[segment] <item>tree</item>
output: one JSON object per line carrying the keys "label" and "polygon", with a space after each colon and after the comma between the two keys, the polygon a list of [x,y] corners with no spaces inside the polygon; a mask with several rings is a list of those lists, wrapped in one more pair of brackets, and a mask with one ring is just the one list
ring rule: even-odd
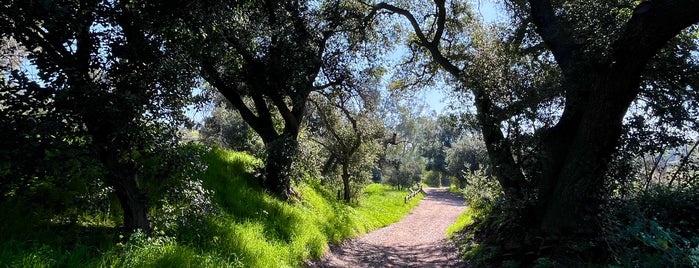
{"label": "tree", "polygon": [[448,172],[447,161],[447,152],[461,135],[461,131],[457,125],[455,116],[433,115],[435,119],[428,122],[422,128],[425,144],[421,145],[422,156],[426,158],[426,165],[425,170],[436,172],[441,185],[442,178],[446,176]]}
{"label": "tree", "polygon": [[[191,98],[191,76],[181,62],[165,56],[161,47],[162,41],[155,37],[148,23],[142,19],[142,13],[129,1],[9,1],[2,4],[0,32],[6,33],[27,48],[29,61],[37,70],[38,78],[30,77],[25,73],[14,73],[21,90],[8,95],[23,93],[36,105],[41,114],[62,116],[60,122],[67,130],[68,138],[58,137],[74,144],[84,144],[92,158],[97,159],[104,170],[101,179],[115,192],[123,211],[123,223],[127,231],[142,230],[147,233],[151,232],[148,199],[139,183],[142,172],[141,160],[159,148],[166,148],[176,144],[174,124],[185,121],[181,111]],[[33,102],[41,96],[49,100]],[[10,105],[10,110],[21,107]]]}
{"label": "tree", "polygon": [[422,114],[425,107],[417,103],[410,94],[403,94],[399,91],[392,91],[388,98],[382,99],[382,103],[380,111],[384,124],[390,132],[385,134],[382,142],[383,148],[383,153],[380,159],[379,173],[381,180],[393,185],[401,187],[408,187],[419,181],[425,165],[420,149],[425,142],[423,134],[426,134],[420,131],[420,127],[431,120]]}
{"label": "tree", "polygon": [[216,91],[213,100],[213,109],[208,117],[205,118],[201,127],[200,132],[203,138],[207,143],[211,143],[238,151],[245,151],[257,156],[262,156],[263,146],[259,138],[246,122],[240,116],[230,102]]}
{"label": "tree", "polygon": [[484,144],[478,137],[469,136],[463,135],[459,141],[455,142],[453,146],[446,150],[446,170],[449,175],[456,178],[459,183],[459,187],[465,187],[468,183],[466,176],[482,169],[488,163],[487,155]]}
{"label": "tree", "polygon": [[[343,75],[342,71],[334,72],[335,56],[347,49],[342,40],[344,34],[354,30],[353,26],[361,17],[353,5],[344,1],[326,1],[314,3],[290,0],[285,1],[250,1],[193,3],[186,1],[180,2],[177,10],[167,9],[169,13],[180,14],[172,20],[181,21],[183,27],[171,31],[173,46],[183,46],[177,40],[187,40],[188,45],[180,51],[195,59],[199,59],[202,76],[208,83],[222,94],[240,114],[243,119],[261,138],[265,145],[266,155],[263,186],[284,200],[293,194],[291,187],[291,168],[298,145],[298,137],[308,99],[312,92],[340,82]],[[274,120],[277,114],[282,118],[281,123]],[[244,102],[247,97],[252,102]]]}
{"label": "tree", "polygon": [[315,134],[311,139],[320,144],[328,151],[328,158],[323,167],[323,175],[330,176],[339,168],[343,191],[343,199],[350,203],[352,196],[352,183],[363,184],[371,178],[371,171],[377,167],[380,143],[383,132],[381,121],[376,117],[375,109],[379,94],[375,89],[354,90],[350,91],[335,89],[330,91],[314,95],[310,101],[312,105],[311,116],[309,123],[309,129]]}
{"label": "tree", "polygon": [[[515,17],[516,27],[502,38],[469,33],[481,33],[483,28],[469,23],[468,7],[460,3],[437,0],[432,8],[419,15],[399,6],[386,3],[375,4],[372,15],[380,13],[396,14],[407,20],[412,31],[410,47],[430,59],[427,64],[436,65],[449,74],[458,85],[471,92],[493,172],[509,200],[531,199],[527,209],[531,212],[521,223],[543,233],[567,235],[593,225],[594,208],[605,184],[605,174],[623,132],[623,119],[630,105],[641,95],[643,82],[653,78],[645,72],[663,57],[659,56],[665,46],[699,20],[699,6],[692,1],[621,1],[617,2],[591,1],[573,3],[541,0],[507,1]],[[526,135],[508,135],[512,119],[525,118],[529,114],[540,116],[529,129],[513,130]],[[541,106],[556,107],[552,111],[562,111],[541,117]],[[487,61],[491,55],[507,65],[500,65]],[[526,149],[520,157],[516,157],[520,148]]]}

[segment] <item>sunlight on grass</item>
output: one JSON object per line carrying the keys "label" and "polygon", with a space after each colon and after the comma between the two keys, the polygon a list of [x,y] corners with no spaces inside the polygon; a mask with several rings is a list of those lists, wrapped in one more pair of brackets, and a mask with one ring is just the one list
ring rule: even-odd
{"label": "sunlight on grass", "polygon": [[301,183],[294,186],[301,196],[301,201],[287,203],[275,198],[264,192],[253,175],[263,164],[260,160],[244,153],[213,149],[204,157],[208,167],[199,177],[205,189],[213,191],[214,214],[202,217],[186,226],[179,226],[174,237],[159,235],[148,237],[138,233],[129,237],[117,239],[110,238],[115,232],[112,228],[111,235],[104,236],[104,230],[100,229],[101,235],[86,246],[48,230],[34,236],[44,236],[43,240],[17,237],[7,240],[0,239],[0,267],[52,267],[56,266],[73,267],[300,267],[305,260],[320,258],[327,250],[329,243],[335,243],[393,223],[404,217],[421,200],[422,194],[405,205],[402,200],[408,191],[399,191],[389,186],[378,184],[368,185],[355,204],[349,204],[336,200],[335,195],[315,182]]}
{"label": "sunlight on grass", "polygon": [[467,226],[473,223],[474,221],[473,209],[469,208],[467,208],[457,219],[454,223],[447,228],[445,233],[446,235],[449,239],[453,238],[454,234],[459,231],[464,229]]}

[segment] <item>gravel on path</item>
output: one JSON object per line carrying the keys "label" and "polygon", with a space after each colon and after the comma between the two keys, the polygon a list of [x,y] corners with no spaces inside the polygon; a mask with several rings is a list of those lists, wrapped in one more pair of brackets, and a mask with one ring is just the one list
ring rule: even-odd
{"label": "gravel on path", "polygon": [[331,247],[329,252],[320,260],[313,263],[309,263],[307,267],[462,267],[466,266],[457,249],[445,236],[446,228],[455,222],[458,217],[466,208],[463,197],[449,192],[444,188],[424,188],[427,194],[418,206],[402,220],[389,226],[376,230],[358,238]]}

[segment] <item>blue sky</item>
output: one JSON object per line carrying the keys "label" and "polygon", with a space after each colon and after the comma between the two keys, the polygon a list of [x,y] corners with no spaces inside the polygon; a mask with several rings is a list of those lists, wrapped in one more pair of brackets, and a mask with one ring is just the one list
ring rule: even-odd
{"label": "blue sky", "polygon": [[[472,0],[473,7],[475,8],[475,13],[480,16],[483,21],[487,23],[492,23],[504,19],[505,17],[501,11],[499,11],[494,0]],[[445,109],[449,103],[446,94],[440,90],[430,89],[426,89],[424,93],[425,99],[430,108],[438,113],[442,113],[446,112]]]}
{"label": "blue sky", "polygon": [[[449,102],[447,98],[447,94],[441,90],[431,89],[426,89],[416,94],[417,97],[423,98],[429,107],[427,112],[429,113],[433,110],[440,114],[446,112],[445,110]],[[502,19],[505,17],[498,10],[495,2],[498,0],[471,0],[474,8],[475,8],[475,13],[483,19],[487,23],[491,23]],[[191,108],[187,110],[188,116],[198,122],[203,121],[203,118],[207,116],[210,111],[206,110],[202,111],[197,111],[197,109]],[[395,55],[396,59],[401,55]],[[444,90],[449,90],[449,88],[445,88]],[[407,51],[404,48],[403,51]],[[394,57],[393,55],[389,57]]]}
{"label": "blue sky", "polygon": [[[479,15],[485,23],[492,23],[504,19],[505,17],[501,11],[499,11],[496,5],[495,0],[472,0],[472,3],[475,9],[475,13]],[[439,113],[443,113],[446,112],[445,109],[449,103],[447,99],[447,95],[440,90],[428,89],[424,91],[425,100],[430,107],[430,109],[434,110]]]}

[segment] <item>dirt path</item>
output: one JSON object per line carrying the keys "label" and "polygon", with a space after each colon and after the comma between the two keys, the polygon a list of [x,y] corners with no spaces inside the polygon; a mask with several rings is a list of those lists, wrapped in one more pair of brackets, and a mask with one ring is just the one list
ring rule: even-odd
{"label": "dirt path", "polygon": [[450,193],[444,188],[425,188],[427,195],[415,209],[401,221],[389,226],[376,230],[356,239],[332,247],[322,260],[309,264],[309,267],[464,267],[465,263],[461,259],[457,249],[446,238],[444,233],[447,227],[452,224],[465,209],[464,198]]}

